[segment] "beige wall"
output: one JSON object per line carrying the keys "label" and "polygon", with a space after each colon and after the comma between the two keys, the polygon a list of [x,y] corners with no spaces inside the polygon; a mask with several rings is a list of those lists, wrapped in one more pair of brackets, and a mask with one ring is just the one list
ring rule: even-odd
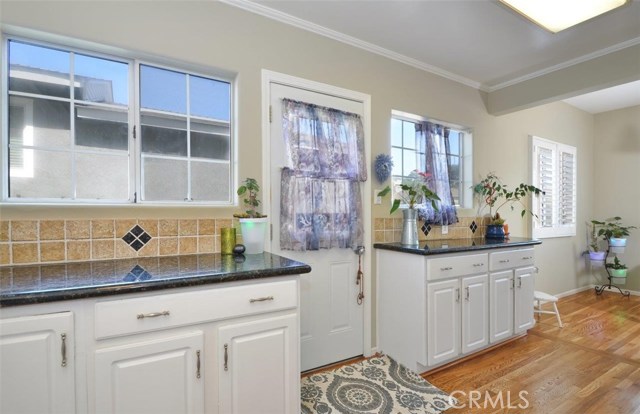
{"label": "beige wall", "polygon": [[[615,216],[621,216],[624,224],[640,227],[640,185],[638,181],[640,177],[640,106],[602,113],[595,116],[594,161],[594,218],[603,219]],[[620,254],[620,259],[628,266],[628,272],[626,288],[640,292],[640,230],[636,229],[630,234],[624,254]]]}
{"label": "beige wall", "polygon": [[[372,155],[389,151],[390,114],[392,109],[413,113],[471,127],[474,131],[474,178],[493,170],[512,185],[529,180],[529,133],[578,146],[580,175],[578,218],[583,221],[591,217],[593,169],[593,116],[561,103],[555,103],[499,117],[488,115],[481,93],[471,88],[338,42],[215,2],[93,2],[20,2],[2,1],[0,14],[3,24],[36,30],[158,56],[180,62],[223,69],[237,74],[238,135],[239,139],[239,176],[261,177],[261,150],[260,72],[263,68],[370,94],[372,99]],[[2,219],[39,218],[109,218],[230,217],[234,208],[155,208],[135,206],[111,208],[9,207],[3,206]],[[587,246],[582,233],[578,237],[546,240],[537,250],[540,273],[537,284],[539,288],[551,293],[557,293],[590,283],[579,254]],[[522,236],[528,235],[527,221],[516,215],[508,216],[512,234]],[[373,217],[387,216],[387,206],[374,206]]]}

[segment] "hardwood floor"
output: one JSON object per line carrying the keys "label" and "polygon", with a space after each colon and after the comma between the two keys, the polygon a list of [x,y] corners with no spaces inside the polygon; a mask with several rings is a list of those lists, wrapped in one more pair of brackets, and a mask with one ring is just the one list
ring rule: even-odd
{"label": "hardwood floor", "polygon": [[487,353],[452,367],[423,376],[432,384],[454,395],[465,408],[451,409],[446,413],[503,413],[588,414],[640,414],[640,297],[625,298],[613,291],[597,296],[592,289],[561,299],[558,304],[565,328],[558,328],[554,315],[540,315],[538,322],[528,335]]}

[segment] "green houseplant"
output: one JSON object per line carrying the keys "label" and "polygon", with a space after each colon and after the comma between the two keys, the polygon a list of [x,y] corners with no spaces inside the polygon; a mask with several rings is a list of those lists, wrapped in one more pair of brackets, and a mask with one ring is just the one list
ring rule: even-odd
{"label": "green houseplant", "polygon": [[626,246],[626,237],[630,235],[630,230],[637,228],[634,226],[626,226],[622,224],[621,217],[617,216],[603,221],[593,220],[591,222],[595,231],[596,226],[599,227],[597,236],[602,238],[608,242],[610,246],[618,247],[622,247]]}
{"label": "green houseplant", "polygon": [[607,263],[605,268],[609,269],[611,277],[615,277],[624,278],[627,276],[627,267],[625,264],[621,263],[618,257],[616,256],[613,263]]}
{"label": "green houseplant", "polygon": [[515,210],[515,205],[518,204],[522,207],[521,216],[522,218],[528,211],[532,216],[536,216],[525,204],[523,200],[527,195],[532,195],[537,196],[544,193],[541,189],[529,184],[522,183],[513,189],[502,183],[501,180],[495,173],[491,172],[478,183],[473,186],[474,193],[479,200],[477,215],[482,216],[485,208],[489,208],[490,223],[487,227],[487,232],[486,237],[491,238],[504,238],[504,229],[503,231],[504,220],[500,215],[500,211],[504,206],[509,206],[511,210]]}
{"label": "green houseplant", "polygon": [[589,255],[591,260],[601,261],[605,259],[606,252],[600,250],[598,233],[599,221],[593,220],[589,223],[590,225],[590,231],[588,232],[589,246]]}
{"label": "green houseplant", "polygon": [[[401,204],[406,204],[407,208],[403,210],[403,224],[401,244],[406,245],[418,245],[417,220],[417,212],[416,207],[424,203],[430,202],[435,211],[437,210],[436,201],[440,200],[439,196],[428,188],[425,179],[429,177],[429,173],[425,173],[414,170],[399,186],[402,191],[399,194],[399,198],[394,198],[390,211],[390,215],[400,208]],[[377,194],[381,198],[391,193],[391,187],[388,186]]]}
{"label": "green houseplant", "polygon": [[267,221],[267,217],[256,210],[262,204],[258,197],[260,187],[257,181],[253,178],[246,178],[237,189],[237,195],[244,198],[242,199],[246,209],[245,213],[233,215],[239,219],[241,232],[246,254],[259,254],[263,253],[264,249]]}

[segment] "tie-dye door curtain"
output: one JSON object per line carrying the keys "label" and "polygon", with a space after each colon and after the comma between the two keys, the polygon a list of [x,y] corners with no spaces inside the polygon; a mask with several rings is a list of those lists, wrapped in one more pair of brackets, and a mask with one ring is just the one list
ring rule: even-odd
{"label": "tie-dye door curtain", "polygon": [[449,150],[449,129],[441,125],[429,122],[416,123],[416,136],[419,147],[419,152],[425,154],[424,166],[428,176],[426,179],[428,188],[435,192],[440,197],[440,201],[436,201],[437,210],[434,210],[430,203],[427,203],[422,207],[418,209],[419,218],[428,223],[440,225],[446,225],[453,224],[458,222],[456,210],[451,192],[449,168],[447,157]]}
{"label": "tie-dye door curtain", "polygon": [[359,115],[297,101],[282,99],[282,126],[288,165],[281,172],[280,249],[302,251],[329,248],[353,248],[363,244],[362,202],[359,183],[367,179],[362,121]]}

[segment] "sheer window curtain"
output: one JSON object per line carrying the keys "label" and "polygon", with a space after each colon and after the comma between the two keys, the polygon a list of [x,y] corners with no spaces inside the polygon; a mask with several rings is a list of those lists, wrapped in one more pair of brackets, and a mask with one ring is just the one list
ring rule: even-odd
{"label": "sheer window curtain", "polygon": [[430,224],[445,225],[453,224],[458,222],[457,214],[452,195],[450,185],[450,178],[448,161],[447,156],[449,152],[449,140],[448,142],[449,129],[441,125],[430,122],[422,122],[416,124],[416,136],[418,144],[421,147],[419,152],[424,152],[425,156],[424,164],[425,170],[428,174],[427,180],[427,186],[439,196],[441,200],[436,202],[437,210],[434,210],[429,203],[418,209],[419,218]]}
{"label": "sheer window curtain", "polygon": [[287,153],[288,165],[281,171],[280,249],[302,251],[336,247],[343,248],[354,248],[364,243],[360,182],[367,180],[366,163],[364,157],[364,137],[362,121],[359,115],[297,101],[283,99],[283,136]]}

